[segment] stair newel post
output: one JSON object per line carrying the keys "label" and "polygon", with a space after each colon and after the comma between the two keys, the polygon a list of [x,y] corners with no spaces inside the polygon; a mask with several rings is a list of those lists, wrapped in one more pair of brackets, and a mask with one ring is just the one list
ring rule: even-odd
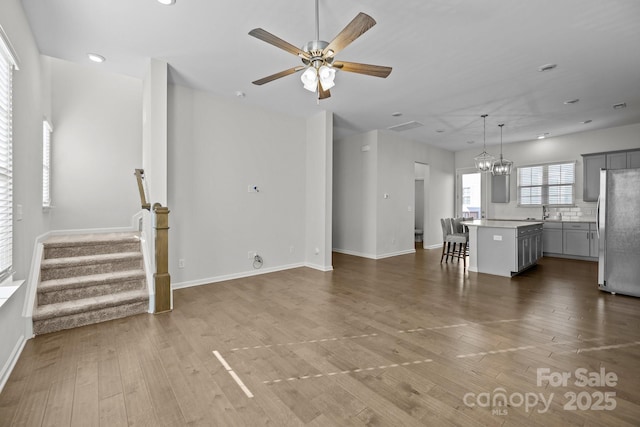
{"label": "stair newel post", "polygon": [[153,207],[156,219],[155,224],[155,249],[156,273],[154,273],[155,291],[155,313],[161,313],[171,310],[171,285],[170,276],[168,272],[168,232],[169,228],[168,221],[169,208],[163,207],[159,203],[155,203]]}

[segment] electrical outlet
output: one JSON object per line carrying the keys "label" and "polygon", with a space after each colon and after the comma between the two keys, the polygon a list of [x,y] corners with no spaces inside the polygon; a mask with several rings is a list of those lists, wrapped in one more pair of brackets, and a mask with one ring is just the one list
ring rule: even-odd
{"label": "electrical outlet", "polygon": [[181,269],[185,267],[185,260],[183,259],[179,259],[178,262],[178,268],[182,268]]}

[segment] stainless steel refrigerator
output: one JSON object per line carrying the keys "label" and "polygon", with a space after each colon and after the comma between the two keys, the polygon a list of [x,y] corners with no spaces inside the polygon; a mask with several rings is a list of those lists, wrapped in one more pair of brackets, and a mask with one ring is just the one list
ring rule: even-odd
{"label": "stainless steel refrigerator", "polygon": [[636,296],[640,296],[640,169],[620,169],[618,170],[602,170],[600,177],[600,195],[598,203],[599,258],[598,271],[598,283],[600,289],[608,292]]}

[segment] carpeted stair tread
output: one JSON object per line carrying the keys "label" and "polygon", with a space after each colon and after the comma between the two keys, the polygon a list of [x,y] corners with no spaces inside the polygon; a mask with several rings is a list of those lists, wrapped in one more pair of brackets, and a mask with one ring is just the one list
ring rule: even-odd
{"label": "carpeted stair tread", "polygon": [[107,263],[115,261],[124,261],[129,260],[142,259],[142,254],[139,252],[125,252],[121,253],[115,253],[92,255],[79,256],[63,258],[42,259],[41,266],[42,269],[58,268],[62,267],[87,265],[99,263]]}
{"label": "carpeted stair tread", "polygon": [[140,302],[148,301],[148,293],[146,289],[136,290],[78,300],[64,302],[44,305],[36,307],[33,314],[33,322],[41,321],[58,317],[68,316],[84,312],[96,311],[101,309]]}
{"label": "carpeted stair tread", "polygon": [[113,232],[111,233],[59,235],[48,238],[43,244],[43,256],[40,262],[40,276],[32,319],[34,333],[38,335],[144,313],[149,310],[149,298],[144,261],[139,232]]}
{"label": "carpeted stair tread", "polygon": [[145,273],[143,269],[131,270],[81,276],[47,280],[40,282],[38,289],[38,294],[58,291],[73,288],[87,287],[92,286],[106,284],[114,282],[141,279],[145,279]]}
{"label": "carpeted stair tread", "polygon": [[87,245],[98,245],[111,242],[118,243],[123,243],[127,242],[132,243],[136,243],[140,242],[140,236],[136,233],[131,233],[123,232],[121,233],[80,234],[74,235],[55,236],[51,237],[44,242],[43,243],[44,247],[69,247]]}

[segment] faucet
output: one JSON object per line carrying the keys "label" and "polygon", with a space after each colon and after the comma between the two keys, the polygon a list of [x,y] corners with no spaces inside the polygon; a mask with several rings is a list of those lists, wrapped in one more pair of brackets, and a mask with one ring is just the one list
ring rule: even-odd
{"label": "faucet", "polygon": [[547,205],[542,204],[542,219],[543,221],[548,219],[549,218],[549,214]]}

